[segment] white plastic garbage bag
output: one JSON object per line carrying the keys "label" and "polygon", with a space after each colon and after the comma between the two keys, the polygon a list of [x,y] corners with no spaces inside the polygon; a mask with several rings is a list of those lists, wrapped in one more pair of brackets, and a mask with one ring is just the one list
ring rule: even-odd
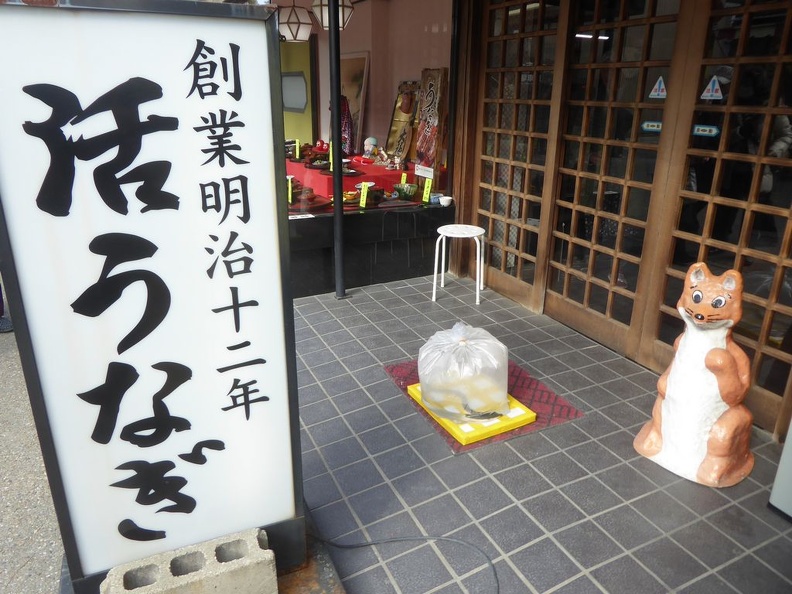
{"label": "white plastic garbage bag", "polygon": [[418,370],[422,400],[425,406],[437,415],[457,422],[484,421],[507,413],[509,409],[507,392],[508,386],[508,348],[484,329],[474,328],[462,322],[457,322],[451,330],[438,331],[419,349]]}

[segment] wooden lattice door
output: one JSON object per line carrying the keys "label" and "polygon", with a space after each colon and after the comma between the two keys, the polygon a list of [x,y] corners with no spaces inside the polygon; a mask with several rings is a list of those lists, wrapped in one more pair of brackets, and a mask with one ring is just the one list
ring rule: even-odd
{"label": "wooden lattice door", "polygon": [[674,211],[673,242],[670,263],[664,274],[662,310],[657,333],[659,342],[670,344],[682,328],[675,306],[689,263],[705,260],[716,274],[733,267],[741,272],[745,281],[743,318],[736,328],[737,339],[751,357],[754,386],[747,400],[759,424],[782,436],[787,430],[792,409],[792,278],[792,162],[790,150],[792,143],[792,14],[789,3],[753,2],[713,2],[706,23],[701,59],[689,67],[689,77],[698,83],[691,100],[695,102],[692,123],[682,138],[685,157],[685,172]]}
{"label": "wooden lattice door", "polygon": [[479,70],[474,179],[474,212],[470,220],[487,230],[487,284],[559,320],[658,372],[671,360],[673,339],[683,330],[676,306],[687,267],[694,261],[706,261],[715,273],[736,267],[746,279],[744,319],[737,328],[737,338],[753,360],[754,383],[748,401],[759,425],[785,435],[792,412],[792,130],[792,14],[788,2],[696,0],[593,0],[530,2],[491,0],[483,9],[482,66]]}
{"label": "wooden lattice door", "polygon": [[637,292],[646,269],[644,261],[651,200],[658,198],[656,181],[670,164],[658,160],[658,151],[669,101],[668,84],[676,38],[678,2],[580,2],[578,10],[573,12],[569,59],[565,78],[566,98],[561,118],[559,182],[556,192],[553,242],[547,286],[549,311],[594,335],[610,336],[610,345],[628,352],[640,339],[640,329],[634,322],[642,316]]}

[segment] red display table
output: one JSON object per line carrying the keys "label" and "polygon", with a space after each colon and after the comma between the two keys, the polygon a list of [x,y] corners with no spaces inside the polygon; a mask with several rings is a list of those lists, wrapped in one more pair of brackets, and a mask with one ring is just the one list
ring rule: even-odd
{"label": "red display table", "polygon": [[[352,162],[347,165],[350,169],[360,173],[360,175],[343,175],[343,191],[354,191],[356,184],[363,182],[371,182],[388,192],[392,192],[394,184],[400,184],[402,173],[407,173],[407,183],[415,183],[415,176],[413,166],[409,165],[408,171],[396,170],[388,170],[384,165],[364,165]],[[333,176],[326,171],[306,168],[303,163],[297,163],[287,160],[286,165],[287,175],[291,175],[305,187],[313,188],[314,193],[319,196],[328,197],[333,195]]]}

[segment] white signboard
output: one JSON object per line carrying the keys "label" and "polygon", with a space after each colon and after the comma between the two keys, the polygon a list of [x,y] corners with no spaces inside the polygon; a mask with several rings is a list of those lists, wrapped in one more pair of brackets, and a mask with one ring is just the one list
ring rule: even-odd
{"label": "white signboard", "polygon": [[263,21],[192,16],[8,6],[0,8],[0,53],[6,57],[0,84],[0,199],[70,519],[84,576],[122,563],[243,529],[280,522],[295,517],[285,317],[279,242],[267,36]]}
{"label": "white signboard", "polygon": [[423,177],[427,179],[433,179],[434,173],[434,168],[425,166],[417,164],[415,166],[415,172],[416,176]]}

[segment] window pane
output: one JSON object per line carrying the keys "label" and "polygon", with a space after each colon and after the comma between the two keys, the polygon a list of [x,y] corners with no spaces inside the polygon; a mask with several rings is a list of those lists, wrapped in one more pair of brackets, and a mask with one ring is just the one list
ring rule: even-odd
{"label": "window pane", "polygon": [[535,107],[535,122],[534,131],[541,133],[547,133],[549,125],[549,119],[550,107],[541,105]]}
{"label": "window pane", "polygon": [[641,61],[643,54],[643,48],[646,35],[646,26],[637,26],[631,27],[625,29],[625,34],[624,45],[621,57],[621,61],[626,62],[632,62]]}
{"label": "window pane", "polygon": [[488,44],[488,61],[487,63],[490,68],[497,68],[501,67],[502,63],[502,42],[498,41],[493,41]]}
{"label": "window pane", "polygon": [[497,104],[493,103],[487,103],[484,107],[484,127],[496,127],[497,121]]}
{"label": "window pane", "polygon": [[490,12],[490,29],[489,33],[490,37],[503,35],[504,31],[504,20],[505,11],[502,9],[498,9]]}
{"label": "window pane", "polygon": [[656,152],[652,150],[635,150],[633,172],[632,179],[643,182],[650,183],[653,181],[656,157]]}
{"label": "window pane", "polygon": [[522,66],[532,66],[536,64],[536,37],[523,38],[523,49]]}
{"label": "window pane", "polygon": [[519,99],[528,100],[532,98],[534,76],[535,76],[534,72],[521,72],[520,76]]}
{"label": "window pane", "polygon": [[566,141],[564,145],[563,166],[572,169],[577,169],[579,154],[579,149],[580,143],[572,141]]}
{"label": "window pane", "polygon": [[541,61],[541,65],[553,65],[554,63],[556,44],[556,39],[555,35],[544,36],[542,44]]}
{"label": "window pane", "polygon": [[674,14],[677,14],[679,10],[680,0],[658,0],[656,10],[656,15],[658,16]]}
{"label": "window pane", "polygon": [[513,68],[517,66],[519,61],[520,52],[519,51],[519,39],[511,39],[506,42],[505,61],[505,67],[509,68]]}
{"label": "window pane", "polygon": [[673,50],[676,28],[676,23],[663,23],[652,26],[652,37],[649,60],[671,60]]}
{"label": "window pane", "polygon": [[778,52],[783,31],[786,13],[782,11],[775,11],[771,12],[763,12],[755,13],[750,16],[749,27],[749,37],[743,52],[744,56],[763,56],[776,55]]}
{"label": "window pane", "polygon": [[560,0],[548,0],[543,2],[544,8],[544,14],[543,29],[549,30],[550,29],[557,29],[558,25],[559,8]]}
{"label": "window pane", "polygon": [[553,71],[542,71],[538,73],[537,99],[542,100],[547,100],[551,98],[553,82]]}
{"label": "window pane", "polygon": [[542,138],[534,138],[532,144],[531,159],[531,163],[537,165],[545,165],[545,161],[547,150],[547,141]]}

